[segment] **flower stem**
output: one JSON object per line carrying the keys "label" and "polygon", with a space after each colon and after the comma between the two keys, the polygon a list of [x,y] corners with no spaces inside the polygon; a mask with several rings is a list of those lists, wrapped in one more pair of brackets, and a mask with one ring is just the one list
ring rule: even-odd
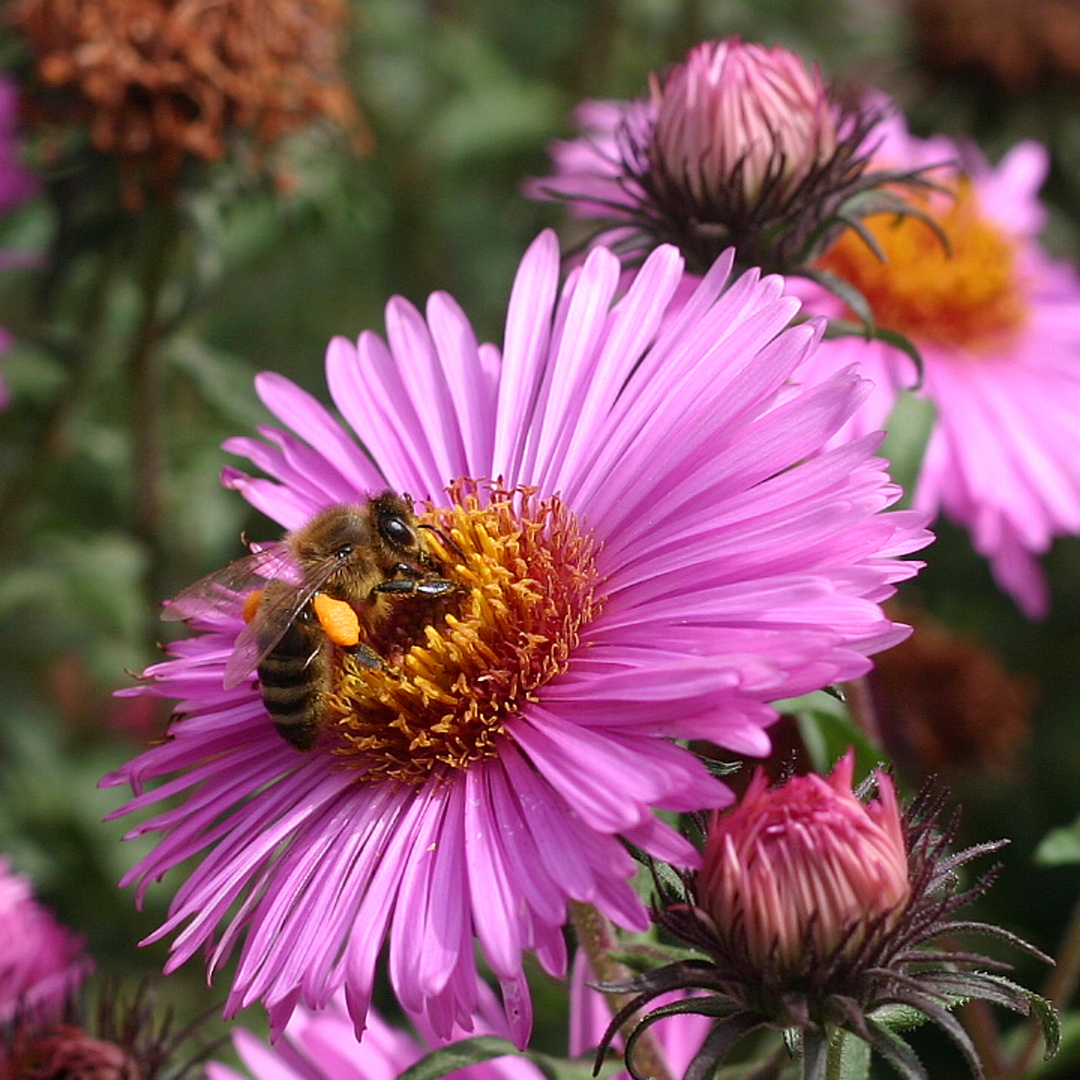
{"label": "flower stem", "polygon": [[843,683],[844,698],[852,721],[877,747],[882,745],[880,728],[871,690],[866,675]]}
{"label": "flower stem", "polygon": [[819,1029],[804,1031],[802,1037],[802,1080],[828,1080],[829,1076],[830,1044],[830,1033],[826,1030]]}
{"label": "flower stem", "polygon": [[[613,958],[611,953],[620,946],[611,922],[592,905],[570,901],[570,914],[579,945],[587,956],[594,976],[601,983],[626,982],[634,973],[627,967]],[[638,1072],[655,1080],[673,1080],[653,1028],[640,1034],[635,1048],[634,1063]],[[634,996],[625,992],[605,991],[605,996],[613,1012],[620,1011]],[[625,1040],[633,1032],[638,1018],[636,1014],[622,1025],[621,1031]]]}

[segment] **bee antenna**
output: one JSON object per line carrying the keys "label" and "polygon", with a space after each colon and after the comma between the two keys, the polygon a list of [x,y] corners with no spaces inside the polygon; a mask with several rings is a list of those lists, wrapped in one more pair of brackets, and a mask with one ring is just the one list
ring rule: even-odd
{"label": "bee antenna", "polygon": [[462,550],[446,533],[446,532],[437,526],[425,523],[418,523],[416,528],[429,530],[436,534],[444,545],[465,560],[466,556]]}

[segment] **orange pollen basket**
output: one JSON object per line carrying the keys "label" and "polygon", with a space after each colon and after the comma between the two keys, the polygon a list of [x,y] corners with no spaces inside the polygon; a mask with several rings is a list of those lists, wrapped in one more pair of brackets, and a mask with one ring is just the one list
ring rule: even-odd
{"label": "orange pollen basket", "polygon": [[916,208],[936,222],[948,244],[926,222],[913,215],[878,214],[868,217],[864,223],[886,257],[883,262],[853,230],[847,230],[817,264],[854,285],[864,295],[879,325],[904,334],[914,342],[956,348],[971,353],[985,353],[1006,344],[1024,325],[1029,311],[1017,270],[1015,243],[983,215],[969,179],[961,177],[951,198],[937,193]]}
{"label": "orange pollen basket", "polygon": [[558,497],[538,500],[534,488],[505,489],[464,479],[449,488],[450,506],[429,510],[422,519],[429,549],[460,589],[446,597],[402,599],[376,637],[365,640],[385,661],[382,667],[369,667],[346,653],[335,674],[335,687],[328,697],[324,744],[342,764],[358,767],[364,778],[421,784],[437,769],[458,769],[495,754],[506,722],[533,699],[539,688],[566,670],[584,628],[597,616],[603,599],[597,596],[596,544]]}

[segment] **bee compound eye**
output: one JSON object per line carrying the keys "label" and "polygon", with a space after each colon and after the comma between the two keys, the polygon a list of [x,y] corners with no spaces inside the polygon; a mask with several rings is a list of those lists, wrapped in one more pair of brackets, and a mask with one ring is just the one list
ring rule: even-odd
{"label": "bee compound eye", "polygon": [[387,513],[380,517],[379,525],[380,531],[388,543],[400,548],[406,548],[414,546],[416,542],[415,533],[407,521],[399,515],[394,513]]}

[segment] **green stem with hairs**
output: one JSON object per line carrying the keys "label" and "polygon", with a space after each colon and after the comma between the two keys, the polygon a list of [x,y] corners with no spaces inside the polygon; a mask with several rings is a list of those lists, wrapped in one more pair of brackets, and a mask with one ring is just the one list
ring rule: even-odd
{"label": "green stem with hairs", "polygon": [[[579,945],[587,956],[594,976],[601,983],[625,982],[633,977],[633,971],[613,958],[611,954],[620,947],[611,922],[592,905],[570,901],[570,915]],[[655,1080],[674,1080],[652,1029],[648,1029],[639,1036],[635,1049],[634,1064],[638,1072]],[[604,991],[605,996],[614,1014],[622,1008],[635,996],[629,993]],[[635,1013],[620,1028],[625,1040],[633,1032],[639,1018]]]}
{"label": "green stem with hairs", "polygon": [[830,1034],[827,1030],[817,1029],[802,1032],[802,1080],[830,1080]]}

